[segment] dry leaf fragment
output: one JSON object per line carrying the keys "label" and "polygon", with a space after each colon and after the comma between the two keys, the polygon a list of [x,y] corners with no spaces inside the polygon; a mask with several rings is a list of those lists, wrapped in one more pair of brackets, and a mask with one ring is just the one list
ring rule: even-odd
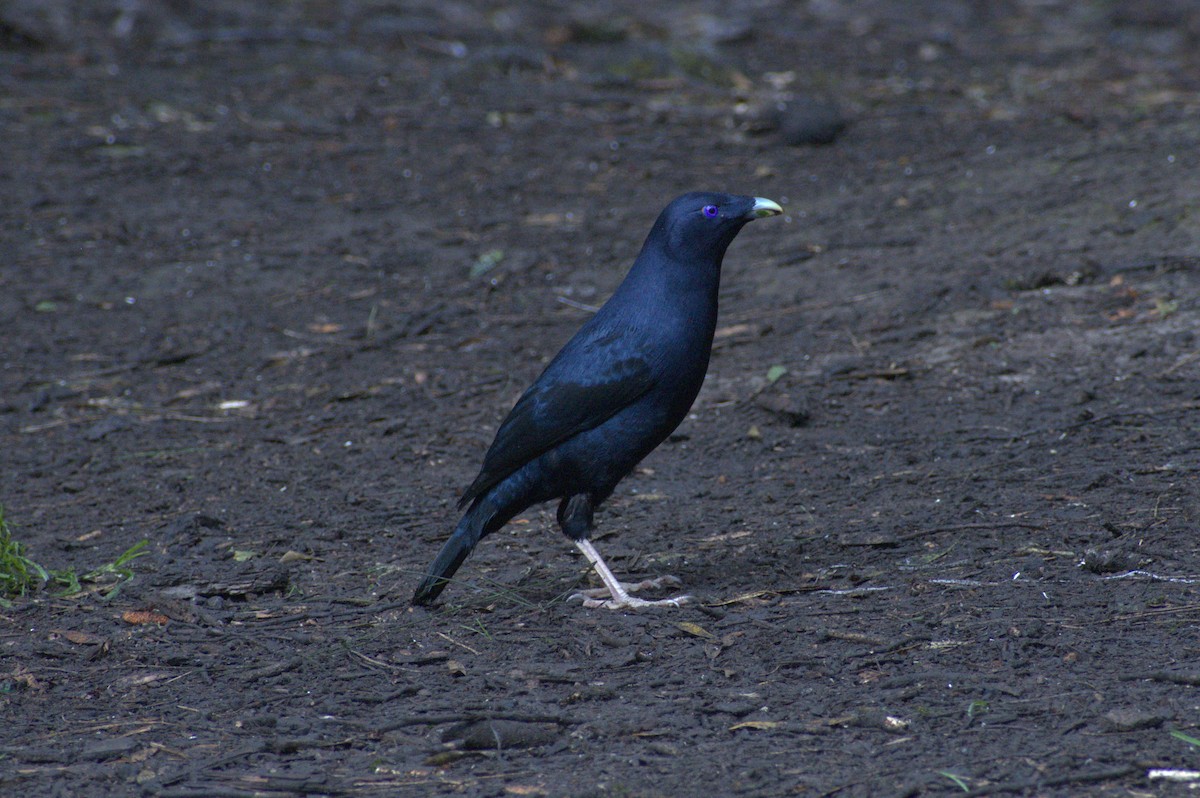
{"label": "dry leaf fragment", "polygon": [[1131,318],[1137,314],[1137,310],[1134,308],[1121,308],[1114,312],[1107,315],[1107,319],[1111,321],[1121,321]]}
{"label": "dry leaf fragment", "polygon": [[431,755],[425,760],[426,764],[438,767],[445,767],[461,759],[472,756],[472,752],[453,750],[437,752]]}
{"label": "dry leaf fragment", "polygon": [[141,686],[172,678],[174,674],[162,672],[149,672],[141,674],[134,674],[120,680],[122,684],[128,686]]}
{"label": "dry leaf fragment", "polygon": [[753,720],[751,721],[746,721],[735,724],[728,729],[734,731],[741,729],[769,730],[777,728],[782,724],[777,721]]}
{"label": "dry leaf fragment", "polygon": [[22,685],[27,689],[37,691],[45,690],[45,685],[41,682],[29,671],[18,664],[13,672],[8,674],[9,679],[16,684]]}
{"label": "dry leaf fragment", "polygon": [[122,620],[130,624],[137,625],[153,624],[166,625],[170,619],[165,615],[151,611],[127,611],[122,614]]}
{"label": "dry leaf fragment", "polygon": [[557,226],[563,223],[564,219],[563,215],[559,213],[543,213],[539,214],[529,214],[523,220],[524,224],[532,226]]}
{"label": "dry leaf fragment", "polygon": [[718,607],[745,602],[761,598],[775,595],[775,591],[765,590],[761,590],[739,595],[732,598],[717,602],[710,603],[709,606]]}
{"label": "dry leaf fragment", "polygon": [[716,639],[716,636],[698,624],[691,622],[681,622],[676,624],[677,628],[688,634],[706,639]]}
{"label": "dry leaf fragment", "polygon": [[736,324],[721,328],[716,330],[713,337],[718,340],[737,335],[753,332],[756,328],[750,324],[743,323],[741,324]]}

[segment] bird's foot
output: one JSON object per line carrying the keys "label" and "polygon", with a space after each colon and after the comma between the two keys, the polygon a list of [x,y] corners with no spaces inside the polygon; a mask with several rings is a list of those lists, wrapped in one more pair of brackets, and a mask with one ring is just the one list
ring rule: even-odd
{"label": "bird's foot", "polygon": [[[617,583],[625,593],[636,593],[648,590],[657,590],[666,587],[677,587],[682,585],[682,580],[672,575],[664,575],[654,579],[650,579],[635,583],[627,583],[621,582]],[[581,599],[586,599],[609,598],[612,594],[608,586],[597,588],[581,590],[570,596],[568,600]]]}
{"label": "bird's foot", "polygon": [[636,609],[667,606],[679,607],[694,600],[691,596],[685,595],[659,600],[648,600],[629,595],[638,592],[680,586],[683,582],[673,575],[665,575],[654,579],[650,579],[635,583],[615,583],[618,589],[614,591],[608,586],[600,588],[582,590],[570,596],[568,600],[581,600],[584,608],[625,609]]}
{"label": "bird's foot", "polygon": [[584,554],[593,566],[605,585],[602,589],[582,591],[571,596],[568,600],[581,599],[585,608],[626,609],[639,609],[649,607],[667,606],[678,607],[692,600],[691,596],[684,595],[668,599],[654,600],[647,600],[629,596],[630,592],[635,592],[645,589],[655,589],[667,586],[678,586],[683,583],[676,577],[668,575],[630,585],[623,584],[614,576],[592,544],[584,538],[576,541],[576,545]]}
{"label": "bird's foot", "polygon": [[599,608],[616,610],[625,609],[639,609],[651,607],[680,607],[694,600],[692,596],[686,595],[657,600],[649,600],[627,595],[620,597],[601,598],[597,597],[586,597],[578,593],[570,598],[583,598],[583,607],[591,609]]}

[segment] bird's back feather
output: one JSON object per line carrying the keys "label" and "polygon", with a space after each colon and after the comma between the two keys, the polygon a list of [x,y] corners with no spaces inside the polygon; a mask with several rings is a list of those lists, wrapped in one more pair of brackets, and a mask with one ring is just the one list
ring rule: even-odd
{"label": "bird's back feather", "polygon": [[466,505],[524,466],[576,435],[598,427],[652,389],[655,384],[655,376],[647,358],[637,355],[629,339],[610,332],[596,336],[595,330],[585,327],[569,342],[535,382],[521,397],[501,425],[485,457],[480,473],[459,501],[460,506]]}

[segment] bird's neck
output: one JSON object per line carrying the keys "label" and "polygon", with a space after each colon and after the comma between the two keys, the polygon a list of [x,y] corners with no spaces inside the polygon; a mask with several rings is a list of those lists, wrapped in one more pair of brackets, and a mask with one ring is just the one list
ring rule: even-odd
{"label": "bird's neck", "polygon": [[709,255],[687,259],[644,250],[617,291],[627,295],[645,310],[640,318],[646,325],[660,329],[676,329],[681,339],[695,336],[698,343],[704,341],[710,344],[717,318],[721,265],[721,258]]}

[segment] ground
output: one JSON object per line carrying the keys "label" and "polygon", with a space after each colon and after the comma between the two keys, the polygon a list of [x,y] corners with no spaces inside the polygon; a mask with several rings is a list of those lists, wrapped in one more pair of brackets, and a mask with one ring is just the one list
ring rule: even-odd
{"label": "ground", "polygon": [[[1200,444],[1200,11],[1186,2],[971,2],[453,3],[12,2],[0,6],[0,230],[0,505],[30,560],[81,576],[81,593],[46,584],[0,610],[0,791],[20,796],[481,795],[614,796],[1191,795],[1160,771],[1200,771]],[[542,507],[485,540],[432,611],[408,606],[414,583],[458,518],[454,505],[510,403],[620,279],[661,206],[693,188],[751,193],[780,201],[787,215],[749,225],[726,256],[718,337],[707,383],[685,424],[623,483],[598,517],[597,546],[623,578],[673,573],[699,602],[681,609],[626,613],[584,609],[564,598],[596,580]],[[144,539],[143,556],[102,572]]]}

